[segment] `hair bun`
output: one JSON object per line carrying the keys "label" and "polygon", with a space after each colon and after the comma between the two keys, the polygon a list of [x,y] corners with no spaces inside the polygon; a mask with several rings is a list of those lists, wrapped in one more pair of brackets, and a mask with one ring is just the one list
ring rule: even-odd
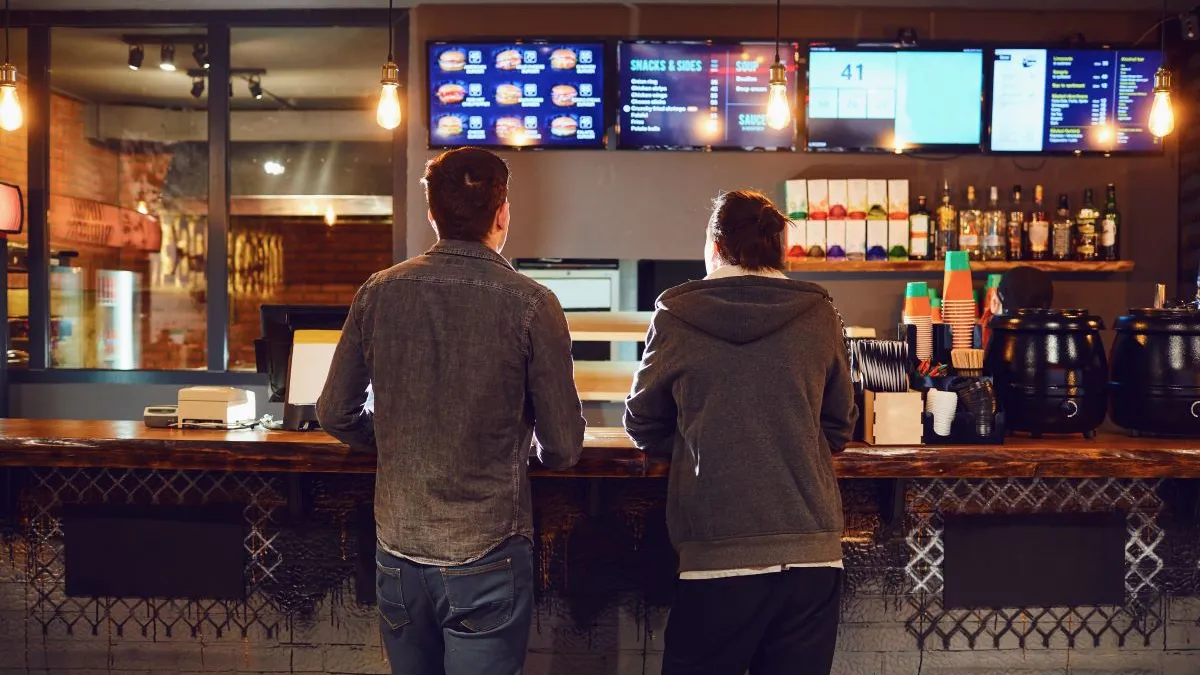
{"label": "hair bun", "polygon": [[764,235],[781,235],[786,228],[786,219],[778,209],[769,205],[761,209],[758,221],[758,225],[760,232]]}

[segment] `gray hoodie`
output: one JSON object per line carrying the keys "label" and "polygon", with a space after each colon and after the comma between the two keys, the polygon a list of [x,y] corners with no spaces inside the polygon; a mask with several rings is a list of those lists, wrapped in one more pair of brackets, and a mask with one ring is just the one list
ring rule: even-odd
{"label": "gray hoodie", "polygon": [[670,536],[680,556],[681,572],[750,568],[841,560],[842,509],[831,457],[850,441],[857,416],[841,319],[826,290],[815,284],[784,279],[742,276],[689,282],[665,292],[659,299],[648,337],[643,361],[626,404],[625,427],[640,449],[672,453],[667,511]]}

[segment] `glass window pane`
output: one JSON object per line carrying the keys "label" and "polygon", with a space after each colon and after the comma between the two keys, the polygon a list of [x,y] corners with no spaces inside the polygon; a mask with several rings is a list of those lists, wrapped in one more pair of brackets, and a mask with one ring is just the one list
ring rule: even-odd
{"label": "glass window pane", "polygon": [[205,32],[201,27],[166,27],[153,29],[52,29],[51,38],[52,97],[50,139],[51,365],[62,368],[143,369],[201,369],[206,366],[205,247],[207,203],[207,92]]}
{"label": "glass window pane", "polygon": [[233,90],[231,121],[231,215],[229,239],[230,297],[230,369],[254,370],[253,340],[260,335],[259,307],[264,304],[347,304],[370,274],[391,265],[392,181],[391,135],[374,122],[380,74],[387,52],[387,28],[327,27],[319,28],[233,28],[231,35]]}
{"label": "glass window pane", "polygon": [[[28,213],[26,208],[26,223],[22,234],[7,236],[8,256],[6,263],[8,289],[7,293],[8,311],[7,321],[9,341],[7,358],[9,367],[24,368],[28,366],[30,348],[28,338],[29,319],[27,249]],[[23,195],[27,194],[27,153],[28,99],[25,77],[27,73],[26,48],[26,30],[14,28],[11,33],[10,57],[18,72],[17,94],[25,114],[25,124],[15,131],[0,130],[0,182],[19,187]]]}

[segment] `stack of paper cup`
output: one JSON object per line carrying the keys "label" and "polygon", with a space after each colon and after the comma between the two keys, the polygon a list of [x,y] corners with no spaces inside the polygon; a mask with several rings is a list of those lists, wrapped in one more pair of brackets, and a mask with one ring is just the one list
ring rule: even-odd
{"label": "stack of paper cup", "polygon": [[915,349],[917,360],[924,361],[930,359],[932,355],[932,318],[928,287],[927,282],[909,282],[906,286],[904,307],[902,315],[903,323],[916,326],[917,339]]}
{"label": "stack of paper cup", "polygon": [[954,251],[946,253],[943,291],[942,312],[943,322],[952,327],[952,349],[967,349],[973,346],[974,327],[978,318],[978,310],[973,294],[968,253],[964,251]]}
{"label": "stack of paper cup", "polygon": [[929,287],[929,296],[931,307],[932,323],[937,324],[942,323],[942,313],[941,315],[942,302],[938,290],[934,287]]}
{"label": "stack of paper cup", "polygon": [[958,404],[958,393],[931,389],[927,392],[926,405],[926,412],[932,414],[934,431],[937,435],[945,437],[950,435]]}

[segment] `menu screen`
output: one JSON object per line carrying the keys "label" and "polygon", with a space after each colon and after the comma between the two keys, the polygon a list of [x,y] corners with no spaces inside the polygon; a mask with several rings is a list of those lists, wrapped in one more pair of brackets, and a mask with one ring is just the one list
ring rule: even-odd
{"label": "menu screen", "polygon": [[992,99],[991,150],[1001,152],[1143,152],[1161,149],[1161,140],[1149,133],[1148,122],[1153,100],[1154,74],[1160,64],[1160,53],[1150,50],[1001,49],[995,49]]}
{"label": "menu screen", "polygon": [[430,145],[434,147],[476,146],[601,148],[604,144],[604,86],[603,75],[604,45],[600,43],[536,43],[430,43],[428,51],[429,77]]}
{"label": "menu screen", "polygon": [[812,150],[897,150],[940,147],[955,148],[978,147],[982,140],[983,49],[963,49],[952,51],[903,50],[893,47],[868,48],[859,46],[848,48],[826,45],[812,45],[809,54],[808,78],[809,94],[807,117],[808,147]]}
{"label": "menu screen", "polygon": [[[623,148],[694,148],[795,149],[795,122],[782,130],[773,129],[766,124],[769,73],[775,54],[775,44],[750,43],[736,44],[627,42],[619,44],[619,146]],[[782,59],[788,69],[787,81],[789,100],[796,101],[796,67],[798,44],[785,44],[780,46]]]}

